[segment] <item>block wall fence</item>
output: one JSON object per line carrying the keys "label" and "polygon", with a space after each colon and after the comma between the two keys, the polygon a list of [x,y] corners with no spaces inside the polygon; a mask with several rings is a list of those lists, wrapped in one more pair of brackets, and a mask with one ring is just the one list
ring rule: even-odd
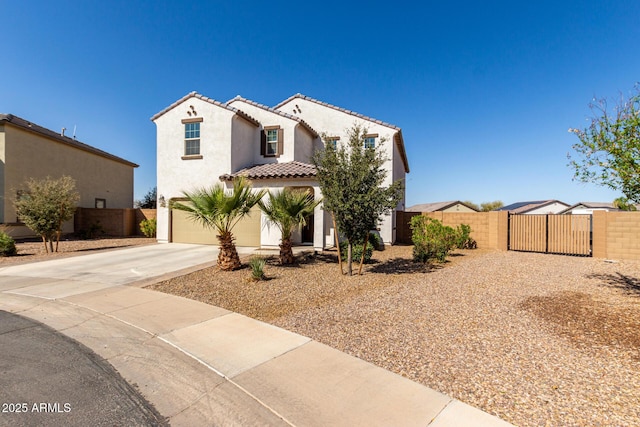
{"label": "block wall fence", "polygon": [[77,208],[74,218],[74,231],[79,232],[84,230],[88,230],[95,225],[99,225],[106,235],[117,237],[127,237],[131,236],[142,235],[139,224],[142,220],[156,218],[156,209],[107,209],[85,208]]}
{"label": "block wall fence", "polygon": [[[472,231],[470,236],[478,242],[478,248],[501,250],[508,250],[508,212],[485,212],[463,213],[434,212],[426,213],[397,211],[396,233],[397,243],[412,244],[411,238],[410,219],[416,215],[424,215],[439,220],[445,225],[454,227],[461,224],[470,224]],[[640,260],[640,212],[616,212],[594,211],[592,218],[592,254],[594,258]]]}

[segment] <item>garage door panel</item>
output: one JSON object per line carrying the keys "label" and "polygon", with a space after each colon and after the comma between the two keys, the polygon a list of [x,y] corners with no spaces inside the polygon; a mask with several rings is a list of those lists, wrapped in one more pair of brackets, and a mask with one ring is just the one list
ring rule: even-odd
{"label": "garage door panel", "polygon": [[[188,212],[173,209],[171,222],[172,230],[172,242],[181,243],[208,244],[217,245],[218,241],[216,237],[216,232],[204,227],[199,223],[193,221]],[[233,230],[234,239],[237,246],[260,246],[260,235],[261,213],[259,207],[254,207],[247,216],[237,223]]]}

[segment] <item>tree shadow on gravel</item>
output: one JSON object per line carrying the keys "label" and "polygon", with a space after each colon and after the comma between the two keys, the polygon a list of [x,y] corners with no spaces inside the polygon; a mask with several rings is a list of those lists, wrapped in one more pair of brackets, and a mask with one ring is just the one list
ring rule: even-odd
{"label": "tree shadow on gravel", "polygon": [[418,262],[414,262],[413,260],[405,258],[394,258],[381,262],[375,262],[373,266],[369,267],[368,271],[373,273],[390,274],[404,274],[427,273],[436,269],[444,268],[442,264],[425,264]]}
{"label": "tree shadow on gravel", "polygon": [[587,276],[587,278],[592,279],[601,280],[604,285],[622,290],[629,295],[640,297],[640,279],[633,277],[624,275],[620,273],[614,274],[592,274]]}

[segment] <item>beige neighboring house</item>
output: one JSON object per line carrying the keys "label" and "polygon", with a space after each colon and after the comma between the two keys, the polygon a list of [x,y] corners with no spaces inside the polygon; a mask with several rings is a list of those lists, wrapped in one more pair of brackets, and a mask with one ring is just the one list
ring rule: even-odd
{"label": "beige neighboring house", "polygon": [[[19,222],[12,202],[19,192],[24,190],[24,182],[30,178],[43,179],[47,177],[57,178],[67,174],[76,180],[76,188],[80,195],[78,206],[88,208],[133,208],[133,192],[134,170],[138,165],[64,135],[64,130],[58,133],[11,114],[0,114],[0,228],[14,237],[26,237],[34,234]],[[73,232],[73,220],[64,225],[64,232]]]}
{"label": "beige neighboring house", "polygon": [[478,210],[461,201],[448,201],[446,202],[439,202],[420,204],[415,205],[411,206],[406,209],[407,212],[474,212],[478,212]]}
{"label": "beige neighboring house", "polygon": [[527,201],[514,203],[495,210],[496,211],[507,211],[511,214],[558,214],[570,207],[569,205],[563,202],[556,200],[545,200],[541,201]]}
{"label": "beige neighboring house", "polygon": [[[150,118],[157,125],[157,238],[159,242],[175,242],[217,244],[215,234],[190,220],[185,213],[171,208],[171,202],[183,199],[183,192],[210,186],[221,182],[229,188],[236,176],[245,176],[251,181],[253,188],[278,191],[288,188],[308,189],[316,200],[323,198],[312,163],[313,152],[325,146],[321,135],[326,134],[331,144],[341,145],[348,140],[348,130],[357,123],[368,130],[366,144],[380,148],[388,159],[384,166],[387,171],[386,186],[395,180],[403,180],[409,171],[401,129],[393,125],[298,94],[291,97],[274,107],[266,106],[239,96],[223,103],[197,93],[193,91]],[[233,230],[237,246],[278,247],[281,233],[267,221],[257,207],[237,225]],[[305,227],[293,236],[294,243],[310,245],[319,250],[334,245],[335,234],[330,216],[319,205]],[[384,216],[379,231],[383,241],[389,244],[396,241],[395,214]],[[397,208],[404,208],[404,198]]]}

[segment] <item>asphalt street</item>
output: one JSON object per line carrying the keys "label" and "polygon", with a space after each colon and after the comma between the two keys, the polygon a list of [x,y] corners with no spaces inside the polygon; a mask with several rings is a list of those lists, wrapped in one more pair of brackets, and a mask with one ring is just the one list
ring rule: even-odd
{"label": "asphalt street", "polygon": [[160,414],[130,385],[120,376],[110,364],[85,346],[38,322],[4,311],[0,311],[0,426],[34,426],[39,425],[90,426],[163,426],[168,424]]}

